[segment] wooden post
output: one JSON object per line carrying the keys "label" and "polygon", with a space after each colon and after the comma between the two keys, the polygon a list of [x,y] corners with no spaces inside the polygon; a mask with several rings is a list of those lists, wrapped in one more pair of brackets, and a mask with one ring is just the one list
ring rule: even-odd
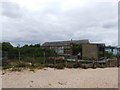
{"label": "wooden post", "polygon": [[18,50],[19,48],[18,57],[18,58],[20,62],[20,57],[21,59],[20,54],[20,44],[18,44]]}
{"label": "wooden post", "polygon": [[72,46],[73,48],[72,42],[70,45],[70,56],[72,56],[73,52]]}
{"label": "wooden post", "polygon": [[56,60],[54,58],[54,65],[56,65]]}
{"label": "wooden post", "polygon": [[95,60],[93,60],[93,68],[95,68]]}
{"label": "wooden post", "polygon": [[65,65],[67,68],[67,58],[65,61]]}
{"label": "wooden post", "polygon": [[117,67],[119,67],[120,57],[119,53],[117,56]]}
{"label": "wooden post", "polygon": [[33,53],[32,65],[33,66],[34,66],[34,62],[35,58],[34,59],[34,55]]}
{"label": "wooden post", "polygon": [[45,52],[43,53],[44,55],[44,59],[43,64],[45,64]]}
{"label": "wooden post", "polygon": [[19,62],[20,60],[20,50],[19,52]]}
{"label": "wooden post", "polygon": [[117,67],[119,67],[120,61],[120,48],[117,48]]}

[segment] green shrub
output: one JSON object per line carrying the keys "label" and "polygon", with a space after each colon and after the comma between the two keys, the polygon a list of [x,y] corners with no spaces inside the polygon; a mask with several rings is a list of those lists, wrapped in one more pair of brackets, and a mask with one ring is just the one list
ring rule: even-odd
{"label": "green shrub", "polygon": [[66,68],[73,68],[73,64],[69,63],[66,65]]}
{"label": "green shrub", "polygon": [[34,72],[36,71],[33,69],[28,70]]}
{"label": "green shrub", "polygon": [[72,66],[75,68],[79,68],[80,66],[81,65],[77,63]]}
{"label": "green shrub", "polygon": [[14,66],[17,67],[29,67],[30,65],[24,62],[19,62]]}
{"label": "green shrub", "polygon": [[105,66],[98,66],[98,68],[105,68]]}
{"label": "green shrub", "polygon": [[36,57],[34,61],[36,63],[43,64],[44,60],[44,58],[42,57]]}
{"label": "green shrub", "polygon": [[46,67],[54,68],[56,66],[53,64],[45,64],[45,68]]}
{"label": "green shrub", "polygon": [[88,67],[84,65],[82,66],[81,67],[81,68],[86,69],[88,69]]}
{"label": "green shrub", "polygon": [[45,66],[41,66],[37,67],[37,69],[43,69],[44,67]]}
{"label": "green shrub", "polygon": [[33,64],[35,65],[30,67],[32,68],[37,69],[43,69],[44,67],[44,65],[40,64],[36,63],[38,64]]}
{"label": "green shrub", "polygon": [[96,69],[96,67],[92,67],[92,69]]}
{"label": "green shrub", "polygon": [[2,67],[3,70],[8,69],[12,67],[11,65],[7,65]]}
{"label": "green shrub", "polygon": [[105,56],[110,59],[113,59],[115,56],[116,58],[116,56],[109,52],[105,51]]}
{"label": "green shrub", "polygon": [[18,68],[12,68],[12,71],[16,71],[20,72],[22,70]]}
{"label": "green shrub", "polygon": [[64,69],[65,68],[64,64],[58,64],[54,67],[57,69]]}

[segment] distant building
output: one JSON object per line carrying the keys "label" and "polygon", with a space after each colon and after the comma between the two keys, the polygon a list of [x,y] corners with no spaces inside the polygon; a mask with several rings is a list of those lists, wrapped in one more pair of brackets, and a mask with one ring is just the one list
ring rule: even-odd
{"label": "distant building", "polygon": [[82,47],[82,59],[93,59],[98,60],[104,58],[105,44],[83,44]]}
{"label": "distant building", "polygon": [[53,42],[46,42],[41,46],[45,48],[53,49],[60,55],[64,55],[71,56],[72,54],[72,44],[79,44],[77,45],[82,44],[87,44],[90,42],[87,40],[70,40],[72,41],[67,41]]}
{"label": "distant building", "polygon": [[117,47],[117,53],[120,57],[120,47]]}
{"label": "distant building", "polygon": [[113,55],[117,55],[118,51],[117,47],[110,46],[106,46],[108,47],[105,47],[105,51],[106,51],[113,54]]}
{"label": "distant building", "polygon": [[55,50],[57,53],[57,54],[65,56],[72,57],[74,56],[73,53],[74,50],[73,49],[74,45],[81,45],[82,50],[81,48],[81,50],[77,50],[81,52],[77,52],[76,56],[80,59],[95,59],[97,60],[104,57],[104,53],[105,49],[104,46],[105,48],[105,44],[93,44],[89,43],[89,40],[70,40],[72,41],[67,41],[53,42],[45,42],[42,46],[43,48],[47,48]]}

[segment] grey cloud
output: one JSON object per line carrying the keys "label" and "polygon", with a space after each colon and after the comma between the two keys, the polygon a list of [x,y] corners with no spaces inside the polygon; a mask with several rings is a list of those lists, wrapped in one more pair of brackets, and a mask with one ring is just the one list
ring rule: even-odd
{"label": "grey cloud", "polygon": [[12,18],[18,18],[19,17],[20,18],[22,16],[21,9],[18,4],[10,2],[2,2],[2,10],[3,8],[2,12],[3,10],[2,15],[4,16]]}
{"label": "grey cloud", "polygon": [[[88,39],[92,42],[105,42],[108,46],[108,44],[117,45],[117,36],[116,36],[118,32],[117,31],[117,14],[116,16],[117,11],[115,6],[111,6],[114,4],[112,3],[90,3],[85,6],[81,7],[72,8],[64,11],[62,8],[62,3],[55,2],[49,3],[46,6],[42,11],[28,11],[24,8],[21,8],[20,5],[19,5],[15,3],[11,2],[6,4],[10,5],[9,6],[10,10],[8,12],[8,7],[4,5],[5,6],[3,10],[3,15],[8,17],[10,18],[4,18],[3,29],[4,30],[3,35],[3,41],[9,41],[15,44],[16,46],[19,42],[20,43],[23,45],[27,43],[27,44],[42,43],[46,41],[68,40],[73,39]],[[17,17],[16,19],[12,19],[15,17]]]}
{"label": "grey cloud", "polygon": [[116,29],[118,24],[118,19],[110,21],[109,20],[106,22],[104,22],[102,26],[104,27],[102,28],[106,28],[110,29],[111,28]]}

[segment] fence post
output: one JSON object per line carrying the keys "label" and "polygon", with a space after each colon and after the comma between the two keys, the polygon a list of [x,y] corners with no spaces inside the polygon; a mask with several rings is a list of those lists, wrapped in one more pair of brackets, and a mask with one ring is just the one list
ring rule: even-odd
{"label": "fence post", "polygon": [[65,67],[67,67],[67,59],[65,59]]}
{"label": "fence post", "polygon": [[54,58],[53,62],[54,60],[54,65],[56,65],[56,60]]}
{"label": "fence post", "polygon": [[21,60],[21,56],[19,55],[21,55],[20,50],[20,44],[18,44],[18,50],[19,48],[18,56],[19,62]]}
{"label": "fence post", "polygon": [[120,55],[117,55],[117,67],[119,67]]}
{"label": "fence post", "polygon": [[93,59],[93,68],[95,68],[95,61]]}
{"label": "fence post", "polygon": [[44,59],[43,64],[45,64],[45,51],[44,54]]}

